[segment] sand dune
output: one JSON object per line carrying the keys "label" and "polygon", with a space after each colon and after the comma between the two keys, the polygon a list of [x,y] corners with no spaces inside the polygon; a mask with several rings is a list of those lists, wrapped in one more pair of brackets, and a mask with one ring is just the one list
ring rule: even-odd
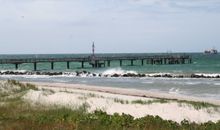
{"label": "sand dune", "polygon": [[118,113],[120,114],[124,113],[132,115],[136,118],[141,117],[148,115],[157,115],[165,119],[172,120],[178,122],[180,122],[185,119],[199,123],[206,122],[210,120],[214,122],[220,120],[220,108],[215,108],[211,107],[199,109],[195,109],[192,105],[185,103],[181,103],[174,101],[170,100],[167,102],[160,102],[161,98],[171,99],[175,99],[193,101],[205,101],[219,105],[219,101],[214,100],[196,99],[198,98],[185,97],[177,95],[165,94],[155,93],[144,91],[124,89],[115,88],[107,87],[101,87],[84,85],[74,84],[50,83],[33,83],[42,88],[38,91],[30,90],[23,98],[33,104],[51,105],[62,106],[68,107],[73,109],[78,107],[82,105],[86,105],[89,112],[93,112],[95,110],[101,110],[105,111],[110,114]]}

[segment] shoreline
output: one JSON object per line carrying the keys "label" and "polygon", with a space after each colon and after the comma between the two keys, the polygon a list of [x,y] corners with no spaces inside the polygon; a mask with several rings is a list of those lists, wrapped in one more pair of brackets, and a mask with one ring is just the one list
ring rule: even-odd
{"label": "shoreline", "polygon": [[61,88],[72,89],[89,91],[94,92],[100,92],[105,93],[122,95],[129,96],[141,97],[148,98],[164,99],[171,100],[190,101],[199,102],[203,102],[212,104],[220,106],[220,100],[203,98],[196,97],[190,96],[179,95],[175,94],[171,94],[159,92],[153,92],[145,90],[132,89],[124,88],[109,87],[101,86],[96,86],[92,85],[78,84],[58,83],[40,82],[22,82],[25,83],[30,83],[38,86],[54,88]]}

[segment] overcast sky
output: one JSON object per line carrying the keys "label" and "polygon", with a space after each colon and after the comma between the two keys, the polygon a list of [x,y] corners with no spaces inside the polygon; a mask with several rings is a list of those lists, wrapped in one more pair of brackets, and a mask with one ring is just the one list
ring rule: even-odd
{"label": "overcast sky", "polygon": [[0,54],[44,53],[87,53],[91,52],[91,47],[92,41],[95,41],[96,51],[100,53],[105,53],[114,52],[118,53],[127,52],[165,52],[169,51],[176,52],[200,52],[208,48],[214,47],[220,50],[220,0],[0,0]]}

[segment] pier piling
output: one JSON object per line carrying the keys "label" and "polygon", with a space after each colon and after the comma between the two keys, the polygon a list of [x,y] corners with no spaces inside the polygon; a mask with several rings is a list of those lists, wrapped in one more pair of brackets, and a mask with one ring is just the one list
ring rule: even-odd
{"label": "pier piling", "polygon": [[34,71],[38,70],[37,69],[37,64],[38,63],[34,62]]}
{"label": "pier piling", "polygon": [[67,61],[67,69],[70,69],[70,63],[71,62]]}
{"label": "pier piling", "polygon": [[81,68],[84,68],[84,61],[82,61],[81,64]]}
{"label": "pier piling", "polygon": [[18,64],[16,62],[15,67],[16,71],[18,68]]}
{"label": "pier piling", "polygon": [[54,62],[51,62],[51,68],[53,71],[54,67]]}
{"label": "pier piling", "polygon": [[110,67],[110,60],[107,61],[108,67]]}
{"label": "pier piling", "polygon": [[133,66],[134,65],[133,60],[134,62],[133,58],[131,61],[131,66]]}

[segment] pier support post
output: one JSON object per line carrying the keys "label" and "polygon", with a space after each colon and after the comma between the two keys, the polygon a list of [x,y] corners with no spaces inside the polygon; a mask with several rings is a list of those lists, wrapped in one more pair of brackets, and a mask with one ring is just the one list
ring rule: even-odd
{"label": "pier support post", "polygon": [[67,69],[70,69],[70,63],[71,62],[67,61]]}
{"label": "pier support post", "polygon": [[191,64],[192,63],[192,59],[190,58],[189,60],[189,64]]}
{"label": "pier support post", "polygon": [[122,66],[122,60],[120,60],[120,66]]}
{"label": "pier support post", "polygon": [[81,64],[81,68],[84,68],[84,61],[82,61]]}
{"label": "pier support post", "polygon": [[149,59],[147,59],[146,62],[146,64],[149,64]]}
{"label": "pier support post", "polygon": [[16,62],[15,67],[16,71],[18,68],[18,64]]}
{"label": "pier support post", "polygon": [[107,61],[108,67],[110,67],[110,60]]}
{"label": "pier support post", "polygon": [[53,71],[54,67],[54,62],[51,62],[51,68]]}
{"label": "pier support post", "polygon": [[153,66],[154,62],[153,58],[151,58],[151,59],[151,63]]}
{"label": "pier support post", "polygon": [[143,67],[144,63],[144,59],[141,60],[141,64]]}
{"label": "pier support post", "polygon": [[37,64],[38,63],[34,62],[34,71],[38,70],[37,69]]}
{"label": "pier support post", "polygon": [[185,59],[182,58],[181,60],[181,64],[185,64]]}
{"label": "pier support post", "polygon": [[133,60],[131,60],[131,66],[133,66]]}
{"label": "pier support post", "polygon": [[95,61],[95,68],[100,67],[98,66],[99,62],[97,61]]}

